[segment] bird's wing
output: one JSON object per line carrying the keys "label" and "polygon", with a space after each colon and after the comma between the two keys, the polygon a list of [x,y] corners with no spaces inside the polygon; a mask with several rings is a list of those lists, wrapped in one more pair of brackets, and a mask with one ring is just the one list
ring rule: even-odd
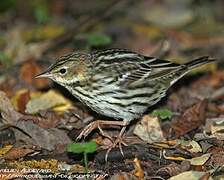
{"label": "bird's wing", "polygon": [[111,50],[101,51],[94,54],[95,55],[94,62],[95,66],[101,69],[102,70],[106,70],[107,68],[111,69],[114,74],[112,75],[117,77],[117,79],[118,83],[122,86],[126,86],[146,79],[149,80],[153,80],[168,76],[174,72],[182,66],[182,65],[165,60],[161,60],[154,57],[147,57],[130,51],[119,49],[113,49]]}
{"label": "bird's wing", "polygon": [[147,78],[147,81],[150,81],[158,79],[172,79],[172,77],[173,73],[180,69],[181,65],[175,63],[169,62],[171,61],[162,60],[150,57],[143,57],[149,61],[145,61],[137,63],[136,64],[135,68],[134,68],[130,71],[128,71],[124,72],[120,79],[119,78],[120,84],[128,85],[132,85],[131,84],[146,80]]}

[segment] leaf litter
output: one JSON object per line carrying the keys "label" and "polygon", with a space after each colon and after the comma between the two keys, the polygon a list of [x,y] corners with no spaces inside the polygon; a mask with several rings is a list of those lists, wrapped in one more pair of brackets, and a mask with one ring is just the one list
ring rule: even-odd
{"label": "leaf litter", "polygon": [[[65,2],[44,3],[37,6],[42,8],[33,9],[33,17],[24,23],[12,23],[9,18],[1,14],[4,28],[1,28],[0,37],[0,123],[2,132],[9,129],[13,132],[14,141],[8,141],[7,136],[0,135],[0,150],[2,166],[6,168],[50,169],[52,173],[83,173],[82,157],[67,153],[66,148],[75,139],[82,128],[94,119],[100,119],[96,113],[84,110],[82,106],[66,92],[48,80],[42,79],[34,79],[35,75],[39,73],[55,60],[57,56],[73,50],[94,50],[99,48],[116,47],[124,47],[148,55],[152,54],[161,58],[172,59],[176,62],[180,63],[185,60],[202,55],[210,55],[220,59],[219,64],[206,66],[190,74],[181,80],[175,86],[170,88],[167,98],[163,99],[161,103],[151,109],[136,123],[131,124],[126,136],[135,136],[127,141],[129,146],[125,148],[125,159],[118,153],[111,153],[111,160],[120,162],[115,165],[110,162],[106,165],[94,157],[105,152],[103,145],[108,144],[108,139],[102,136],[95,130],[87,139],[96,141],[99,146],[89,158],[88,166],[91,172],[109,175],[110,179],[151,179],[155,178],[170,179],[213,179],[223,178],[224,147],[223,136],[224,91],[223,89],[224,73],[222,69],[223,50],[222,46],[224,41],[222,30],[223,24],[220,20],[224,14],[213,10],[220,6],[218,1],[213,4],[200,4],[200,8],[212,7],[212,11],[202,13],[194,10],[199,8],[193,1],[165,1],[161,3],[154,1],[147,1],[130,4],[122,2],[111,4],[95,15],[88,13],[90,9],[100,9],[101,4],[92,2],[91,7],[86,6],[88,14],[83,15],[77,5],[72,5],[68,8]],[[117,131],[107,128],[107,133],[115,137]],[[166,48],[157,45],[164,41],[166,37]],[[110,21],[104,21],[102,17],[109,17]],[[123,19],[118,15],[122,9]],[[165,17],[166,21],[161,21],[161,16]],[[84,40],[78,37],[85,35]],[[22,7],[26,10],[29,5]],[[51,15],[49,9],[55,14]],[[113,17],[113,11],[117,13]],[[22,16],[27,16],[25,12]]]}

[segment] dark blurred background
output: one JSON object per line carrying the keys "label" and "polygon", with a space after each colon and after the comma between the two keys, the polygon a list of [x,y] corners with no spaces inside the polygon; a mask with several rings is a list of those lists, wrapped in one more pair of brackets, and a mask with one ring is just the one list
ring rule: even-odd
{"label": "dark blurred background", "polygon": [[[42,66],[46,67],[59,56],[66,53],[78,50],[91,51],[89,50],[112,48],[123,48],[132,50],[147,55],[154,55],[163,58],[168,58],[174,61],[180,62],[189,60],[194,57],[202,55],[209,55],[218,59],[221,65],[224,54],[223,46],[224,42],[224,1],[220,0],[140,0],[136,1],[132,0],[110,0],[106,1],[98,0],[34,0],[30,1],[22,0],[0,0],[0,85],[6,80],[4,75],[8,73],[12,73],[12,65],[21,65],[28,61],[36,62],[40,60]],[[214,65],[206,66],[206,70],[214,70]],[[36,66],[36,70],[32,75],[40,71]],[[29,76],[25,73],[25,77]]]}

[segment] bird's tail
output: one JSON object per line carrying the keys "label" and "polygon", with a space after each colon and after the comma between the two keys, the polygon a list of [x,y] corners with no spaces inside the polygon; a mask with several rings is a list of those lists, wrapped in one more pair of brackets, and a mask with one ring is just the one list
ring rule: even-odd
{"label": "bird's tail", "polygon": [[211,58],[208,56],[202,56],[204,57],[200,57],[184,64],[188,69],[189,70],[193,69],[205,64],[211,63],[217,60],[212,58]]}
{"label": "bird's tail", "polygon": [[210,58],[208,57],[210,56],[202,56],[204,57],[200,57],[184,64],[179,68],[181,69],[179,69],[175,72],[175,76],[176,78],[170,82],[170,86],[171,85],[173,84],[187,73],[193,69],[206,64],[211,63],[215,61],[216,61],[216,59]]}

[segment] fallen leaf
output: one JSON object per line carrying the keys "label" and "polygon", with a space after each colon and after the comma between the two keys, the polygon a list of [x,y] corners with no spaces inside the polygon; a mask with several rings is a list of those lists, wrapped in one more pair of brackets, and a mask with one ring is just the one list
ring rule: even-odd
{"label": "fallen leaf", "polygon": [[26,82],[27,84],[32,85],[36,88],[39,89],[49,86],[50,82],[48,79],[44,78],[37,78],[36,80],[35,76],[43,71],[42,69],[36,62],[32,61],[28,61],[24,63],[20,69],[20,78]]}
{"label": "fallen leaf", "polygon": [[210,118],[206,120],[206,122],[205,129],[207,133],[211,134],[210,137],[214,137],[220,140],[224,140],[224,117],[220,117],[216,118]]}
{"label": "fallen leaf", "polygon": [[206,172],[192,171],[188,171],[184,172],[175,176],[174,176],[168,179],[171,180],[181,180],[179,179],[184,180],[190,180],[188,179],[193,180],[199,180],[202,176],[206,174]]}
{"label": "fallen leaf", "polygon": [[6,95],[3,91],[0,91],[0,111],[3,119],[3,123],[7,124],[12,125],[16,124],[17,122],[23,115],[15,110],[10,101]]}
{"label": "fallen leaf", "polygon": [[11,151],[9,150],[13,148],[13,146],[11,145],[7,145],[2,148],[0,148],[0,157],[4,156],[8,151]]}
{"label": "fallen leaf", "polygon": [[[23,133],[20,131],[14,130],[17,141],[20,140],[24,141],[27,144],[34,145],[47,150],[51,151],[64,152],[66,148],[67,144],[69,144],[71,141],[69,137],[67,135],[65,131],[58,129],[55,128],[45,129],[42,128],[30,121],[27,121],[19,120],[16,126],[23,131]],[[29,139],[27,135],[31,136],[29,137]]]}
{"label": "fallen leaf", "polygon": [[33,114],[39,112],[40,110],[44,110],[52,108],[57,108],[55,109],[57,112],[58,108],[57,110],[58,106],[60,109],[58,110],[62,111],[66,111],[65,110],[70,108],[71,106],[71,105],[70,101],[65,98],[61,95],[53,90],[48,91],[48,92],[43,94],[38,97],[31,99],[27,104],[25,112],[31,114]]}
{"label": "fallen leaf", "polygon": [[15,147],[9,150],[3,157],[5,160],[13,160],[21,158],[25,156],[30,153],[34,152],[34,150],[25,146],[21,146],[23,147]]}
{"label": "fallen leaf", "polygon": [[207,101],[204,100],[200,102],[187,109],[185,112],[171,123],[171,127],[173,128],[176,137],[179,137],[197,128],[202,124],[204,123],[205,117],[205,112],[207,105]]}
{"label": "fallen leaf", "polygon": [[12,103],[17,111],[21,112],[22,113],[26,112],[25,111],[26,105],[30,98],[30,93],[28,89],[22,89],[18,91],[17,91],[15,95],[11,98],[12,102]]}
{"label": "fallen leaf", "polygon": [[60,124],[61,121],[61,118],[56,112],[48,110],[44,111],[40,111],[40,116],[42,117],[38,119],[40,120],[36,123],[41,127],[45,129],[58,127],[57,126]]}
{"label": "fallen leaf", "polygon": [[209,153],[205,154],[201,155],[203,156],[195,157],[194,158],[187,160],[190,161],[191,165],[197,166],[201,166],[205,164],[207,162],[211,155],[212,154]]}
{"label": "fallen leaf", "polygon": [[136,158],[133,160],[135,169],[134,175],[140,180],[143,180],[144,178],[144,170],[142,169],[140,161]]}
{"label": "fallen leaf", "polygon": [[[173,27],[181,27],[189,23],[193,20],[194,16],[192,9],[190,8],[190,4],[184,3],[179,2],[181,1],[169,1],[165,2],[169,5],[164,6],[164,5],[159,3],[156,5],[152,6],[149,10],[145,11],[143,11],[144,13],[143,17],[146,21],[150,21],[149,22],[159,26],[160,27],[170,28]],[[175,8],[177,5],[177,4],[182,8]]]}
{"label": "fallen leaf", "polygon": [[[65,131],[59,129],[53,128],[47,129],[47,130],[40,127],[38,125],[31,121],[24,121],[23,119],[24,115],[20,113],[17,112],[13,107],[10,101],[6,96],[4,92],[0,91],[0,108],[3,119],[7,125],[12,125],[18,128],[19,130],[15,128],[13,129],[15,133],[15,136],[17,140],[22,140],[28,144],[35,145],[44,149],[51,151],[55,150],[56,151],[60,152],[64,152],[66,148],[66,145],[70,143],[71,141],[67,135]],[[35,119],[35,116],[32,117]]]}
{"label": "fallen leaf", "polygon": [[193,140],[189,141],[181,140],[177,140],[177,142],[181,147],[181,148],[186,150],[192,153],[197,153],[202,152],[202,148],[201,147],[197,142]]}
{"label": "fallen leaf", "polygon": [[220,167],[224,166],[224,152],[219,152],[217,153],[213,153],[208,163],[208,165],[212,166],[213,167],[219,167],[220,165]]}
{"label": "fallen leaf", "polygon": [[41,112],[40,110],[39,116],[29,115],[24,115],[21,120],[24,121],[31,121],[35,124],[36,124],[40,127],[46,129],[53,128],[57,127],[60,123],[62,124],[61,120],[62,122],[61,116],[56,113],[56,112],[48,110],[42,110]]}
{"label": "fallen leaf", "polygon": [[179,174],[183,171],[182,170],[180,165],[175,163],[173,163],[166,165],[166,166],[159,169],[156,173],[158,175],[162,174],[160,175],[168,174],[170,176],[174,176]]}
{"label": "fallen leaf", "polygon": [[202,86],[206,86],[217,87],[221,85],[224,80],[224,71],[222,70],[218,70],[216,71],[212,74],[209,76],[204,76],[197,80],[198,81],[193,82],[191,86],[194,88],[197,88],[199,83]]}
{"label": "fallen leaf", "polygon": [[206,125],[209,129],[209,132],[214,135],[214,134],[224,131],[224,117],[220,117],[216,118],[208,119],[206,120],[206,124],[205,127]]}
{"label": "fallen leaf", "polygon": [[158,142],[164,141],[165,139],[163,135],[163,133],[160,124],[159,119],[157,117],[153,117],[148,115],[145,115],[141,120],[139,124],[137,124],[134,130],[134,134],[135,134],[143,140],[149,143]]}

